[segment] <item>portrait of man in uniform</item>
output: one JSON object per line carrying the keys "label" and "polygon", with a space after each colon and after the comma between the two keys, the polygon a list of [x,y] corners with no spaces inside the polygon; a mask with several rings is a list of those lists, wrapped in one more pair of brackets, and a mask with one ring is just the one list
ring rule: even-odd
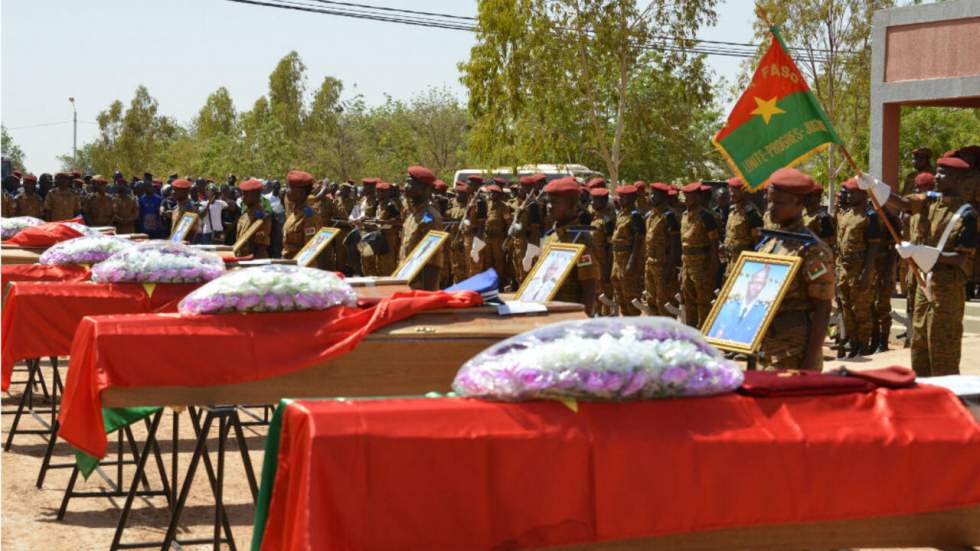
{"label": "portrait of man in uniform", "polygon": [[517,300],[524,302],[546,302],[552,299],[571,270],[584,248],[580,245],[553,245],[548,247],[533,269],[523,286],[517,292]]}

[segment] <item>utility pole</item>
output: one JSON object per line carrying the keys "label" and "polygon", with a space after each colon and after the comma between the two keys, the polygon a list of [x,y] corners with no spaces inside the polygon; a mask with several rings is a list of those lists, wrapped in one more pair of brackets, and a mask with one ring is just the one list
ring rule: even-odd
{"label": "utility pole", "polygon": [[72,105],[73,111],[73,169],[77,169],[77,110],[75,104],[75,97],[69,97],[69,100]]}

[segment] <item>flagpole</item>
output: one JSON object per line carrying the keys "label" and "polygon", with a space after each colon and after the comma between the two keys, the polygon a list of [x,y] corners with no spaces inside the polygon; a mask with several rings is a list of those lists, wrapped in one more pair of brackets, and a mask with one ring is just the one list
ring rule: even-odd
{"label": "flagpole", "polygon": [[[873,193],[869,193],[872,204],[889,232],[895,244],[902,244],[902,240],[892,225],[889,219],[878,202]],[[928,288],[926,281],[917,264],[910,257],[905,259],[908,263],[915,276],[920,287],[929,299],[932,300],[931,294]],[[857,175],[863,172],[862,171],[850,154],[845,146],[841,144],[839,147],[848,162]]]}

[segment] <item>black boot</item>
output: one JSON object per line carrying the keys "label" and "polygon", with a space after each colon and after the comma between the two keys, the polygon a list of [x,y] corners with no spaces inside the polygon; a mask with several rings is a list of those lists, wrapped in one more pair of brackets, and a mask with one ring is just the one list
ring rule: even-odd
{"label": "black boot", "polygon": [[890,327],[890,320],[884,323],[881,328],[879,342],[877,348],[877,352],[885,352],[889,350]]}
{"label": "black boot", "polygon": [[847,355],[847,359],[852,359],[856,358],[861,355],[863,346],[857,341],[849,341],[849,351]]}
{"label": "black boot", "polygon": [[876,323],[876,325],[873,328],[871,341],[870,346],[865,347],[862,352],[867,356],[879,347],[880,339],[880,331]]}

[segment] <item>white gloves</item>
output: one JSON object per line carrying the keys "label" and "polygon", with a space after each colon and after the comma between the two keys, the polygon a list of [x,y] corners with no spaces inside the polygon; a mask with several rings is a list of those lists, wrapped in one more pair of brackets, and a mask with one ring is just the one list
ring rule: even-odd
{"label": "white gloves", "polygon": [[899,256],[905,259],[911,258],[922,271],[927,273],[931,271],[938,259],[940,252],[937,248],[923,245],[913,245],[906,241],[896,246]]}
{"label": "white gloves", "polygon": [[879,206],[883,206],[891,194],[891,187],[887,184],[866,173],[859,173],[856,177],[859,189],[865,190],[872,194]]}

